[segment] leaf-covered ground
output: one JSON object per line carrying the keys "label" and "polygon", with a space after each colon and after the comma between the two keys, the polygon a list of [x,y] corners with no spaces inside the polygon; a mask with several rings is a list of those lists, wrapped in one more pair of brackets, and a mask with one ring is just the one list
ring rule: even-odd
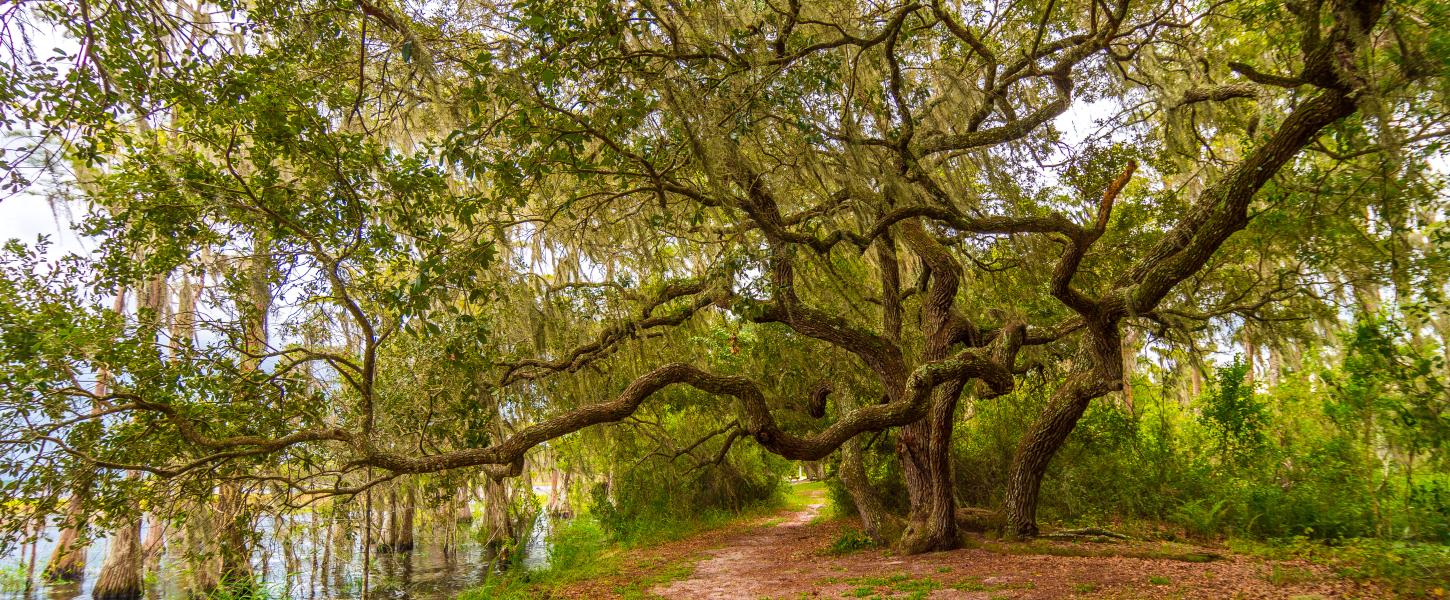
{"label": "leaf-covered ground", "polygon": [[[556,591],[563,597],[606,598],[661,597],[675,599],[722,598],[965,598],[973,599],[1086,598],[1386,598],[1394,595],[1375,586],[1338,577],[1323,567],[1300,561],[1273,561],[1233,554],[1223,550],[1154,542],[1084,543],[1038,541],[1027,543],[975,541],[972,548],[907,557],[872,548],[836,557],[828,549],[854,522],[822,519],[823,493],[814,489],[809,505],[790,507],[773,516],[712,531],[675,542],[628,552],[616,574],[575,583]],[[1199,562],[1207,554],[1217,559]]]}

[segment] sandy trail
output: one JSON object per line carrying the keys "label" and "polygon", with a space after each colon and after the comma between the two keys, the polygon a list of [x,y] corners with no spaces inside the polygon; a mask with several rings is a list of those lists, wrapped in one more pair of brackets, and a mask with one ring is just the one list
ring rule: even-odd
{"label": "sandy trail", "polygon": [[811,538],[805,527],[814,520],[826,503],[824,491],[816,490],[809,495],[811,501],[804,510],[786,515],[780,523],[760,529],[753,529],[728,538],[722,546],[707,552],[711,557],[698,563],[690,578],[655,587],[651,593],[670,599],[723,599],[772,597],[799,582],[803,573],[794,557],[787,550]]}

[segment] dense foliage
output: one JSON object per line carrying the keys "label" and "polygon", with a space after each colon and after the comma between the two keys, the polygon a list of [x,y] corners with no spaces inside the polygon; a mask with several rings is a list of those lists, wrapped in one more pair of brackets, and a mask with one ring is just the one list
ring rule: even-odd
{"label": "dense foliage", "polygon": [[[73,207],[91,250],[48,261],[44,241],[9,242],[0,256],[0,532],[10,542],[32,536],[36,520],[60,522],[72,547],[94,531],[134,541],[145,518],[183,525],[201,589],[248,579],[252,524],[262,514],[362,510],[364,537],[381,509],[379,552],[410,549],[417,505],[448,511],[482,498],[489,543],[512,544],[532,510],[589,511],[604,533],[624,540],[650,523],[767,501],[798,460],[831,475],[842,505],[856,508],[866,538],[912,553],[958,546],[959,507],[985,507],[1007,535],[1037,536],[1040,509],[1048,524],[1148,517],[1192,535],[1374,537],[1444,542],[1450,533],[1449,250],[1445,179],[1450,10],[1436,0],[1023,0],[989,5],[953,2],[456,2],[285,0],[156,3],[17,0],[0,14],[0,113],[7,189]],[[131,590],[142,544],[125,542],[107,568]],[[532,486],[547,477],[555,496],[540,502]]]}

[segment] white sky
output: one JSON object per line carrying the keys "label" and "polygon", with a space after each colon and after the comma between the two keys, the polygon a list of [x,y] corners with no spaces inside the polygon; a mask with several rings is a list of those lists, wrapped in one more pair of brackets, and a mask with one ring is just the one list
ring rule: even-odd
{"label": "white sky", "polygon": [[29,245],[33,245],[38,235],[47,235],[51,237],[52,247],[48,257],[55,258],[70,252],[84,253],[92,247],[78,237],[71,229],[71,220],[63,207],[58,216],[44,197],[28,193],[21,193],[0,200],[0,242],[18,238]]}

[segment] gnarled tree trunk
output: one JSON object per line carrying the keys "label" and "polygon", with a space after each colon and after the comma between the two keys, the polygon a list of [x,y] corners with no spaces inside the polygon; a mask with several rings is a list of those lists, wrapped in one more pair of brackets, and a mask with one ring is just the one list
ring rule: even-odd
{"label": "gnarled tree trunk", "polygon": [[845,443],[841,451],[841,462],[838,472],[839,478],[855,504],[864,532],[877,543],[885,543],[892,535],[892,529],[896,528],[896,517],[888,511],[876,489],[872,485],[864,469],[863,442],[859,436]]}
{"label": "gnarled tree trunk", "polygon": [[1108,392],[1108,386],[1100,382],[1097,375],[1089,370],[1070,375],[1065,383],[1056,391],[1039,417],[1024,436],[1016,452],[1008,482],[1005,501],[1009,533],[1021,536],[1036,536],[1039,532],[1036,516],[1039,492],[1048,464],[1063,444],[1088,406],[1091,400]]}
{"label": "gnarled tree trunk", "polygon": [[908,554],[954,549],[960,544],[956,524],[950,452],[954,415],[964,382],[954,381],[943,386],[936,393],[932,410],[926,419],[903,427],[898,447],[901,458],[910,504],[906,528],[898,545],[901,552]]}
{"label": "gnarled tree trunk", "polygon": [[[950,447],[956,408],[967,379],[955,378],[945,382],[932,393],[931,409],[925,419],[902,427],[898,447],[910,503],[907,525],[898,548],[906,554],[953,549],[960,544],[957,533],[950,455]],[[930,274],[930,287],[922,305],[922,328],[927,337],[921,360],[934,361],[946,358],[957,341],[971,341],[975,328],[953,309],[960,279],[961,266],[942,245],[930,237],[918,219],[911,219],[901,223],[904,242],[922,259]]]}

